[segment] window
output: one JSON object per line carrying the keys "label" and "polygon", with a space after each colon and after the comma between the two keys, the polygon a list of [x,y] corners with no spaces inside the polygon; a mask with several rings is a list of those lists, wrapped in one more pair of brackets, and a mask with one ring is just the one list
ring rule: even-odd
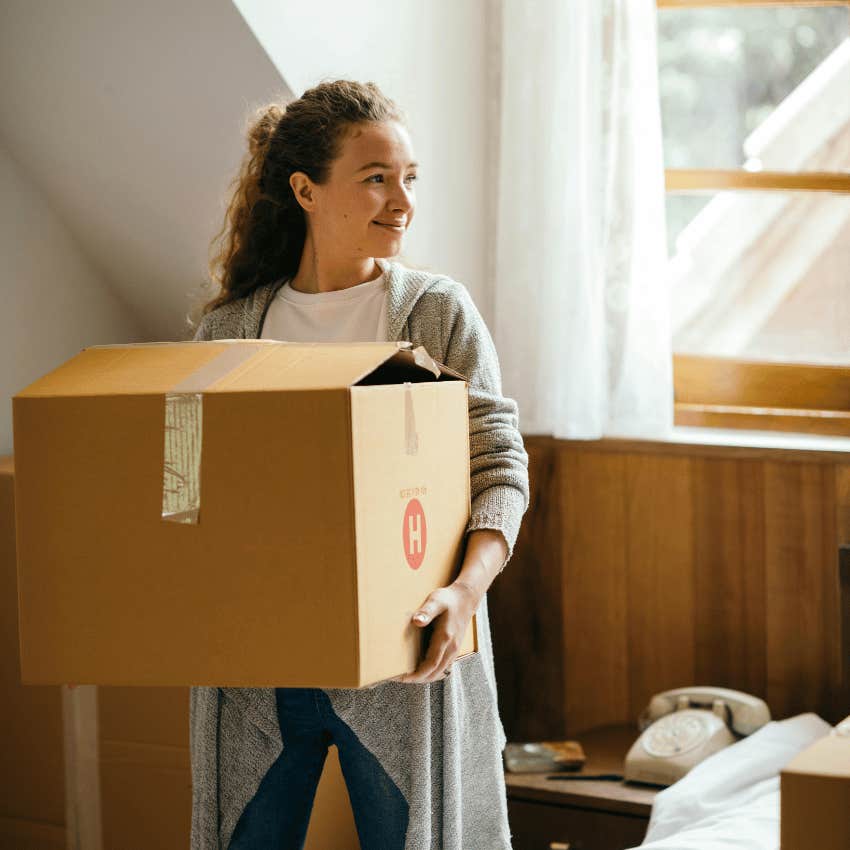
{"label": "window", "polygon": [[659,74],[667,190],[668,240],[677,424],[805,431],[850,436],[850,64],[850,1],[657,0]]}

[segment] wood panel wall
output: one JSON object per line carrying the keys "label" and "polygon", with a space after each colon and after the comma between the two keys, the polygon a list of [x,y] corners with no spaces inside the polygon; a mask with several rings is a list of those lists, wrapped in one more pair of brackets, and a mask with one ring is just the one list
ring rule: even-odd
{"label": "wood panel wall", "polygon": [[531,498],[512,560],[488,591],[501,715],[509,741],[569,736],[609,723],[634,723],[654,692],[695,684],[731,687],[766,699],[774,719],[812,710],[833,724],[850,713],[846,660],[842,659],[838,544],[850,541],[850,459],[847,454],[613,440],[573,441],[527,436]]}

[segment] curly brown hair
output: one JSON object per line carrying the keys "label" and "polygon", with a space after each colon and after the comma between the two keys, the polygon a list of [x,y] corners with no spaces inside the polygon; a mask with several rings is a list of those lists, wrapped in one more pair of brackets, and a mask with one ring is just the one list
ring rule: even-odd
{"label": "curly brown hair", "polygon": [[201,316],[222,305],[246,296],[262,285],[295,275],[299,266],[306,236],[306,217],[293,192],[288,179],[294,171],[303,171],[314,183],[323,184],[329,179],[332,162],[340,156],[346,132],[358,123],[396,121],[407,127],[406,114],[372,82],[363,83],[339,79],[322,82],[284,106],[273,103],[258,109],[248,122],[247,132],[248,150],[229,189],[232,193],[222,227],[210,245],[214,252],[209,264],[210,277],[220,288],[220,292],[202,307]]}

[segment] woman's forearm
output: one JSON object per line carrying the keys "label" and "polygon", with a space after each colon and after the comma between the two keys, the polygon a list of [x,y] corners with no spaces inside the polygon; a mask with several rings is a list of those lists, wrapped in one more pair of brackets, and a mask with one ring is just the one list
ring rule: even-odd
{"label": "woman's forearm", "polygon": [[508,548],[503,533],[494,529],[475,529],[468,534],[466,551],[460,571],[454,582],[467,588],[475,594],[477,601],[482,598],[501,569],[507,556]]}

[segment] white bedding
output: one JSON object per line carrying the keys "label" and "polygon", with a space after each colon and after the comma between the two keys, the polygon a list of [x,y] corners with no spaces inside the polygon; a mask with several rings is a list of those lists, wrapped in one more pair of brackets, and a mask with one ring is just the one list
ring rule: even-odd
{"label": "white bedding", "polygon": [[797,754],[833,728],[814,713],[806,713],[786,720],[770,722],[753,734],[720,751],[699,764],[678,782],[662,791],[655,797],[649,827],[640,850],[779,850],[779,770]]}

